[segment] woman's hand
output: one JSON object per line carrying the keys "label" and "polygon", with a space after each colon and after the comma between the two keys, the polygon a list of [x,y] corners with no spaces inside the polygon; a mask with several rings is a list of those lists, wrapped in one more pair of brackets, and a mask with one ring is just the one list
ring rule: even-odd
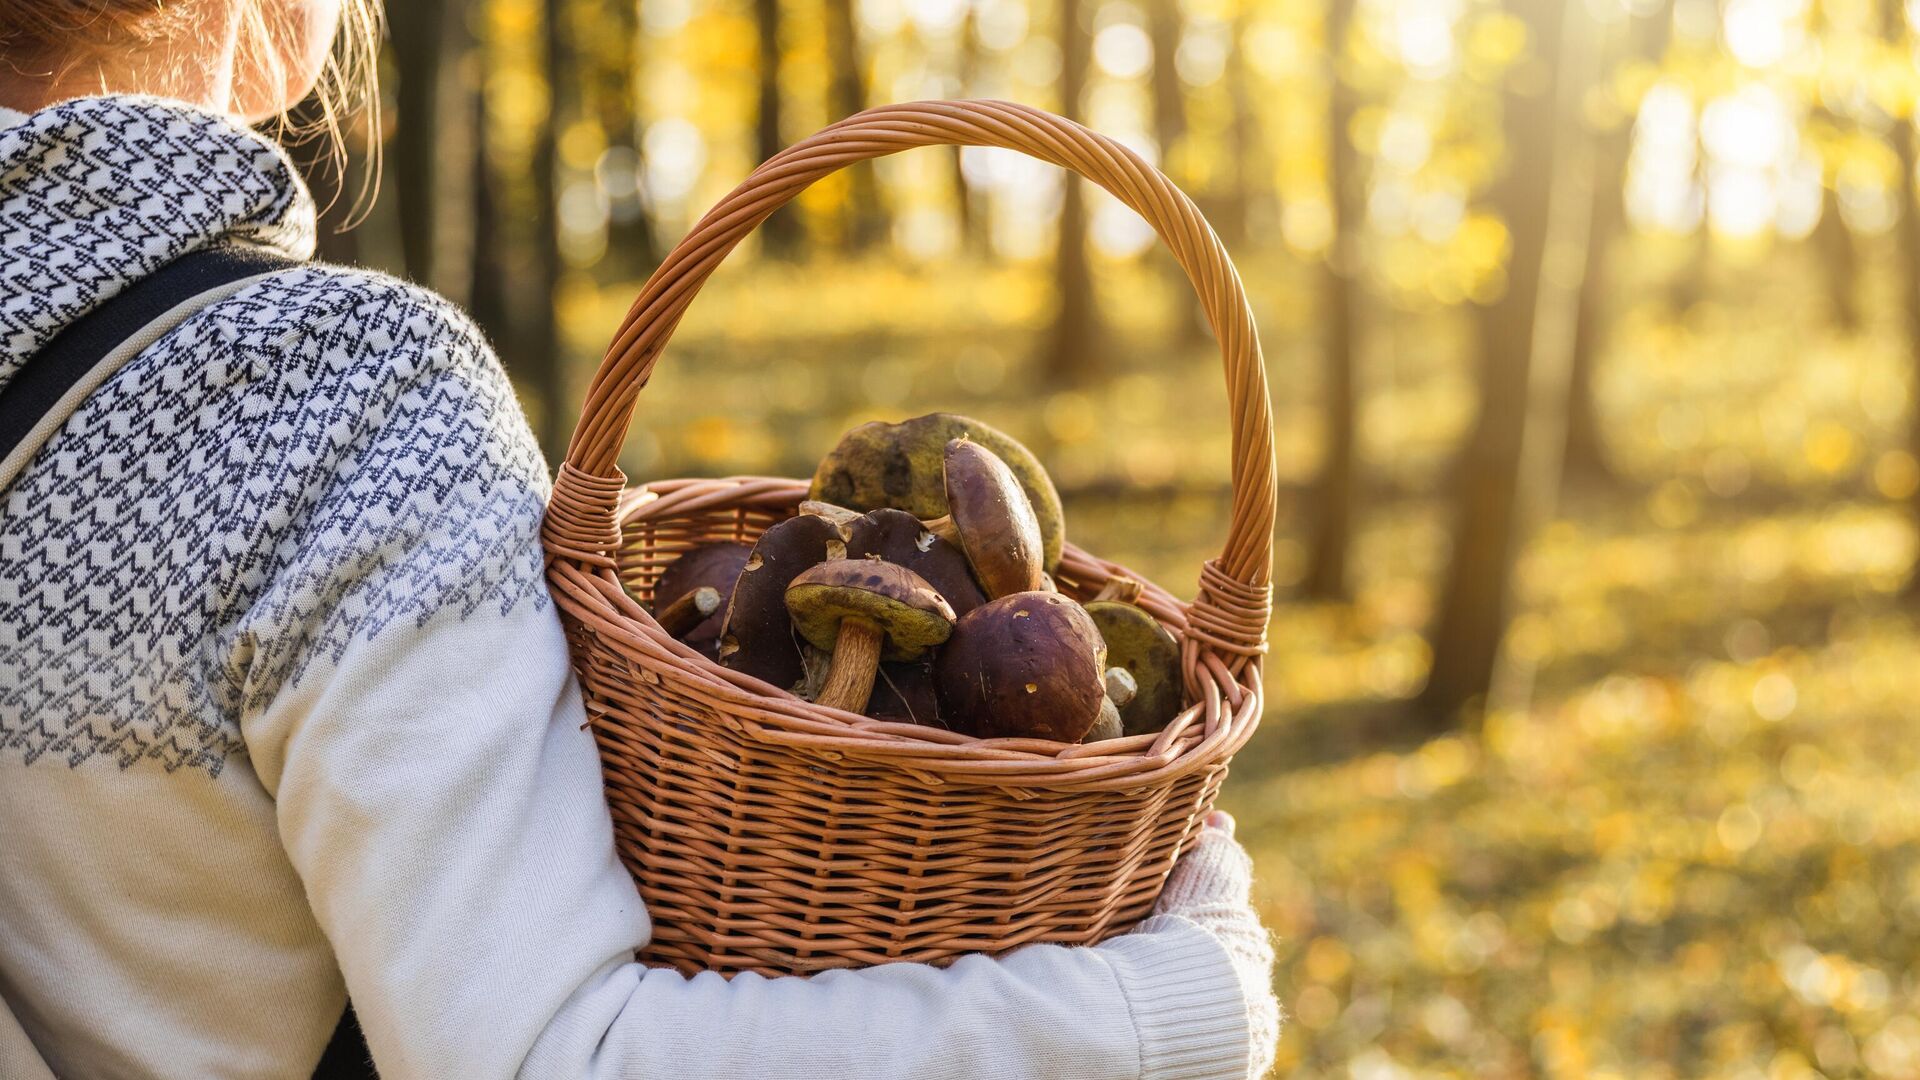
{"label": "woman's hand", "polygon": [[1199,834],[1177,863],[1154,909],[1154,914],[1181,917],[1203,928],[1224,947],[1239,978],[1247,1010],[1251,1046],[1249,1077],[1263,1077],[1275,1059],[1282,1015],[1272,987],[1273,947],[1250,902],[1252,867],[1250,857],[1234,838],[1234,819],[1222,810],[1209,814]]}

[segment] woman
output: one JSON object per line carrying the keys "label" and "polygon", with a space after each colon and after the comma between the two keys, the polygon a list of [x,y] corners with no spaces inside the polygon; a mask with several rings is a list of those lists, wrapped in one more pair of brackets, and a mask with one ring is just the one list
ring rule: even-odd
{"label": "woman", "polygon": [[[0,1020],[19,1061],[29,1048],[59,1077],[301,1077],[313,1073],[350,997],[378,1072],[385,1077],[1240,1077],[1265,1071],[1278,1033],[1268,944],[1248,904],[1248,861],[1221,822],[1210,822],[1141,929],[1094,948],[1034,947],[938,969],[908,963],[801,979],[684,977],[631,962],[650,931],[644,906],[616,857],[596,759],[536,544],[548,476],[501,368],[468,318],[429,292],[368,272],[313,265],[276,271],[190,317],[95,389],[7,487],[0,508]],[[235,243],[304,260],[313,246],[314,206],[282,152],[248,128],[301,100],[326,69],[342,0],[0,0],[0,389],[61,330],[184,253]]]}

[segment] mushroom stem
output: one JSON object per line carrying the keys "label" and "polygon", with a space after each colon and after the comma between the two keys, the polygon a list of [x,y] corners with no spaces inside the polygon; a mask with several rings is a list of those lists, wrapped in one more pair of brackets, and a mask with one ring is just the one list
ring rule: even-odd
{"label": "mushroom stem", "polygon": [[1129,671],[1122,667],[1109,667],[1104,674],[1104,680],[1107,698],[1117,707],[1126,707],[1137,697],[1138,687],[1137,681]]}
{"label": "mushroom stem", "polygon": [[685,594],[658,612],[656,619],[667,633],[676,638],[681,637],[719,610],[721,600],[718,590],[710,586],[703,586]]}
{"label": "mushroom stem", "polygon": [[822,517],[841,529],[843,533],[862,516],[860,513],[822,501],[814,500],[805,500],[798,505],[798,513]]}
{"label": "mushroom stem", "polygon": [[962,542],[950,514],[935,519],[925,520],[921,523],[927,530],[945,541],[958,545]]}
{"label": "mushroom stem", "polygon": [[879,625],[866,619],[846,618],[841,621],[825,682],[816,700],[818,704],[857,713],[864,711],[871,695],[883,645],[883,632]]}
{"label": "mushroom stem", "polygon": [[1137,604],[1144,585],[1136,579],[1122,575],[1110,578],[1103,586],[1092,602],[1115,601],[1131,604]]}

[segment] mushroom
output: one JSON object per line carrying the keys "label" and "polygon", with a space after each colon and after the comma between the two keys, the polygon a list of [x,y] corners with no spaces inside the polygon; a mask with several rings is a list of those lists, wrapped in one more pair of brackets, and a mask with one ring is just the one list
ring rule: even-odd
{"label": "mushroom", "polygon": [[816,515],[800,515],[769,527],[754,546],[732,592],[718,647],[718,660],[724,665],[784,689],[794,689],[804,678],[804,666],[785,604],[785,589],[800,573],[825,560],[847,556],[846,536],[834,523]]}
{"label": "mushroom", "polygon": [[1137,689],[1130,701],[1118,703],[1127,735],[1138,735],[1160,730],[1185,706],[1179,647],[1171,633],[1146,611],[1134,605],[1117,601],[1094,601],[1085,608],[1107,648],[1107,663],[1131,675]]}
{"label": "mushroom", "polygon": [[1100,703],[1098,717],[1080,742],[1087,743],[1101,742],[1123,737],[1125,733],[1120,714],[1114,702],[1109,698],[1103,698]]}
{"label": "mushroom", "polygon": [[949,602],[958,617],[988,600],[975,580],[966,555],[959,547],[932,534],[918,518],[902,510],[884,508],[859,516],[847,528],[847,558],[878,558],[913,571]]}
{"label": "mushroom", "polygon": [[930,521],[948,514],[944,477],[945,448],[950,439],[965,436],[999,456],[1018,479],[1034,510],[1042,538],[1043,568],[1050,571],[1060,562],[1064,541],[1063,508],[1056,488],[1031,451],[1006,434],[976,420],[955,414],[934,413],[893,424],[874,422],[851,429],[819,464],[809,491],[809,499],[863,511],[889,506]]}
{"label": "mushroom", "polygon": [[[657,619],[668,633],[711,658],[717,657],[726,600],[731,594],[738,576],[750,557],[751,549],[746,545],[729,541],[706,544],[688,550],[666,565],[654,586],[654,611]],[[696,598],[702,588],[713,591],[710,608],[706,598]]]}
{"label": "mushroom", "polygon": [[852,523],[862,517],[859,512],[829,503],[811,499],[800,502],[798,512],[802,514],[809,514],[825,518],[844,530],[851,527]]}
{"label": "mushroom", "polygon": [[[931,656],[912,661],[880,663],[870,699],[864,712],[872,718],[930,726],[941,726],[933,681]],[[816,700],[825,684],[831,664],[832,653],[804,642],[801,647],[805,675],[793,692],[808,700]]]}
{"label": "mushroom", "polygon": [[669,635],[685,642],[687,633],[697,627],[709,617],[719,613],[721,606],[721,598],[718,590],[711,586],[702,586],[688,593],[658,612],[657,620]]}
{"label": "mushroom", "polygon": [[990,450],[963,437],[949,441],[945,448],[944,484],[949,510],[948,516],[928,524],[928,529],[957,543],[964,552],[975,576],[989,598],[1042,589],[1046,576],[1043,566],[1044,554],[1039,526],[1031,503],[1010,468]]}
{"label": "mushroom", "polygon": [[1098,718],[1104,695],[1105,648],[1093,621],[1079,604],[1057,593],[1023,592],[992,600],[962,617],[935,659],[935,675],[943,722],[981,737],[1031,737],[1075,743],[1084,737]]}
{"label": "mushroom", "polygon": [[1109,667],[1104,676],[1105,697],[1100,704],[1099,718],[1081,741],[1088,743],[1122,738],[1125,734],[1120,708],[1132,700],[1135,695],[1137,688],[1132,676],[1123,668]]}
{"label": "mushroom", "polygon": [[917,661],[880,664],[872,695],[865,712],[870,717],[936,727],[945,726],[941,718],[935,688],[932,657],[928,656]]}
{"label": "mushroom", "polygon": [[1115,575],[1108,580],[1090,602],[1116,601],[1128,604],[1137,604],[1144,587],[1142,582],[1137,579],[1123,575]]}
{"label": "mushroom", "polygon": [[866,709],[880,660],[913,661],[947,640],[955,625],[954,610],[923,578],[907,569],[876,559],[839,559],[818,564],[797,576],[786,590],[785,599],[796,632],[812,645],[832,651],[832,659],[816,703],[853,712]]}

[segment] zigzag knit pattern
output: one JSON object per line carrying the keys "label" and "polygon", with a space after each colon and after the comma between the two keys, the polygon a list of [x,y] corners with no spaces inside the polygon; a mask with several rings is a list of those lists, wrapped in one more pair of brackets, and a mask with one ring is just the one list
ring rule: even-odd
{"label": "zigzag knit pattern", "polygon": [[[240,721],[312,672],[388,629],[547,602],[536,538],[548,476],[505,375],[475,327],[445,300],[375,274],[313,266],[276,275],[198,314],[131,361],[77,411],[0,499],[0,753],[33,765],[193,768],[215,774],[244,750]],[[312,201],[280,150],[248,131],[168,103],[108,97],[48,109],[0,136],[0,385],[60,328],[170,258],[211,243],[242,239],[303,258],[312,248]],[[175,163],[157,176],[154,158]]]}

